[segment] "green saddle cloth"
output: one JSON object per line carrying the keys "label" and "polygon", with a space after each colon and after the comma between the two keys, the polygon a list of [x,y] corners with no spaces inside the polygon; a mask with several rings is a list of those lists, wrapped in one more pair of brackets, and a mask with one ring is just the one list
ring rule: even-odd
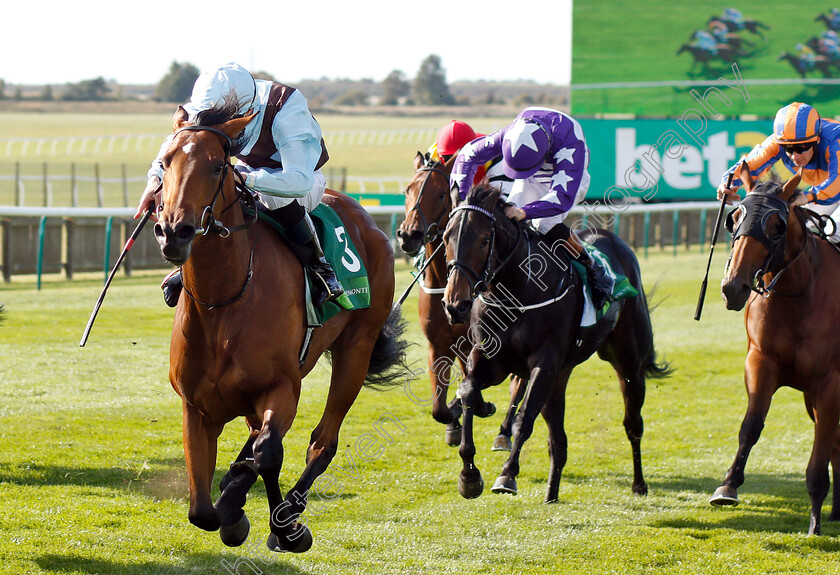
{"label": "green saddle cloth", "polygon": [[[585,307],[581,323],[582,326],[592,325],[602,318],[617,301],[639,295],[638,291],[630,282],[627,277],[616,272],[613,268],[609,259],[605,253],[591,245],[584,243],[584,247],[592,259],[605,270],[607,276],[613,280],[613,287],[610,297],[605,305],[600,309],[595,309],[593,314]],[[573,266],[581,279],[588,298],[587,307],[592,308],[591,288],[588,283],[585,266],[573,260],[572,261]]]}
{"label": "green saddle cloth", "polygon": [[[370,307],[370,285],[365,266],[337,213],[331,207],[320,203],[310,214],[327,261],[331,264],[345,292],[335,302],[328,302],[315,309],[311,302],[312,279],[304,266],[307,283],[307,313],[310,326],[320,325],[338,313],[341,309],[352,310]],[[260,210],[259,217],[285,237],[285,230],[268,214]]]}

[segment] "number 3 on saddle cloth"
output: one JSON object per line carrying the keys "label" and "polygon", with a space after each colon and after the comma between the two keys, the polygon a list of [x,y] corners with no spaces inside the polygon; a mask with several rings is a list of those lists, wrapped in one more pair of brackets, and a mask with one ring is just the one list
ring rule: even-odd
{"label": "number 3 on saddle cloth", "polygon": [[[314,226],[326,258],[333,268],[344,289],[344,293],[335,301],[327,302],[315,309],[311,302],[312,280],[305,265],[304,271],[307,282],[306,302],[308,327],[318,327],[335,315],[342,309],[350,310],[361,309],[370,307],[370,288],[367,272],[358,252],[339,217],[332,208],[324,204],[319,204],[310,214]],[[269,224],[285,238],[284,228],[266,212],[261,210],[257,213],[263,221]],[[295,247],[289,241],[290,248]]]}
{"label": "number 3 on saddle cloth", "polygon": [[585,301],[581,321],[581,327],[588,327],[593,325],[609,312],[614,303],[622,299],[633,297],[639,295],[638,290],[632,286],[627,277],[618,273],[613,269],[608,257],[600,250],[589,244],[584,244],[584,248],[595,262],[603,268],[607,276],[613,280],[613,288],[607,303],[601,309],[596,310],[592,302],[591,289],[588,284],[585,266],[573,260],[571,262],[582,283]]}

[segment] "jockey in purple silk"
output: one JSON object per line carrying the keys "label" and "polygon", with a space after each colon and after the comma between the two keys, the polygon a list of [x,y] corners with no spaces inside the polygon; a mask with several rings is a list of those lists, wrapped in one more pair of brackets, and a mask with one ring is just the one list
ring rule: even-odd
{"label": "jockey in purple silk", "polygon": [[589,152],[580,124],[570,116],[559,111],[542,107],[528,107],[519,114],[511,124],[496,132],[477,139],[464,146],[456,158],[450,179],[452,190],[457,190],[459,198],[463,200],[471,188],[476,171],[487,162],[501,158],[502,171],[514,180],[508,200],[512,204],[505,209],[506,215],[515,220],[525,220],[555,248],[558,244],[587,269],[587,279],[593,294],[593,303],[598,310],[607,302],[612,290],[612,280],[588,254],[577,235],[563,221],[570,210],[585,197],[591,179],[588,172]]}

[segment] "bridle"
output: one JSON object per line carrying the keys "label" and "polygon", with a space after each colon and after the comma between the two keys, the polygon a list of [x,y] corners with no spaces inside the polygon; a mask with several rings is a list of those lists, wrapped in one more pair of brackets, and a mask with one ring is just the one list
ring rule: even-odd
{"label": "bridle", "polygon": [[[233,169],[230,159],[230,151],[232,144],[231,138],[220,130],[207,126],[189,125],[179,129],[174,133],[174,137],[185,131],[205,131],[214,133],[222,137],[224,142],[225,161],[221,171],[218,186],[211,202],[204,209],[195,232],[198,235],[206,235],[212,232],[226,239],[233,232],[246,229],[253,225],[258,218],[256,207],[256,200],[252,191],[248,189],[241,174]],[[224,183],[229,171],[234,174],[236,195],[230,203],[222,209],[221,215],[242,200],[246,205],[249,211],[253,210],[254,217],[245,223],[235,226],[226,226],[213,216],[216,204],[220,196],[224,201]]]}
{"label": "bridle", "polygon": [[[738,207],[727,215],[725,227],[732,235],[733,242],[742,237],[751,237],[763,245],[768,252],[767,258],[754,274],[751,289],[766,299],[773,293],[780,295],[792,295],[778,293],[775,288],[778,281],[807,250],[809,234],[805,233],[805,220],[799,211],[793,211],[803,227],[803,242],[797,254],[782,266],[786,249],[786,235],[788,227],[789,205],[787,201],[772,194],[748,194]],[[782,232],[770,237],[766,230],[769,218],[774,215],[778,216],[783,224]],[[771,282],[765,286],[763,276],[778,267]],[[735,212],[740,212],[742,216],[736,227],[734,220]],[[793,294],[792,297],[802,294]]]}
{"label": "bridle", "polygon": [[[185,131],[205,131],[214,133],[222,137],[224,144],[225,160],[220,175],[218,186],[211,202],[204,208],[198,226],[195,231],[196,235],[207,235],[212,232],[224,239],[228,238],[232,232],[244,230],[252,226],[259,219],[255,194],[245,185],[245,181],[241,174],[234,169],[230,160],[231,138],[221,130],[206,126],[190,125],[178,129],[173,136]],[[224,183],[230,171],[234,175],[236,195],[222,210],[221,215],[241,201],[245,203],[243,213],[253,212],[253,218],[235,226],[226,226],[214,217],[213,213],[218,199],[226,200],[224,192]],[[236,295],[220,303],[210,303],[199,300],[188,290],[184,282],[183,289],[187,296],[196,303],[211,310],[231,304],[240,299],[246,291],[253,277],[253,263],[256,244],[256,240],[252,243],[249,259],[248,270],[244,283]]]}
{"label": "bridle", "polygon": [[413,207],[409,210],[408,214],[415,211],[418,213],[424,232],[423,244],[434,242],[439,238],[442,232],[441,225],[448,212],[444,209],[438,220],[428,224],[423,212],[419,209],[420,203],[432,174],[439,174],[447,183],[450,177],[441,169],[442,161],[428,163],[416,170],[416,173],[426,172],[426,176],[421,186]]}
{"label": "bridle", "polygon": [[470,292],[472,299],[486,291],[496,275],[511,260],[521,241],[523,233],[522,228],[517,225],[517,233],[516,244],[498,265],[496,265],[495,241],[496,237],[496,219],[493,213],[479,206],[468,204],[463,204],[456,207],[449,213],[450,218],[459,211],[473,211],[488,217],[491,223],[491,231],[488,254],[481,272],[477,272],[461,260],[461,239],[463,234],[466,217],[460,219],[458,232],[456,237],[458,241],[456,248],[455,258],[447,263],[447,279],[456,269],[463,272],[467,277],[470,287]]}

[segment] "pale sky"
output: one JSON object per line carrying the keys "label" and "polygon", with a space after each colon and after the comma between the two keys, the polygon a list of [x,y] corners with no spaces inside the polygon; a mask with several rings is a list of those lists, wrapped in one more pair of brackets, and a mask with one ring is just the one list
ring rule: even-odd
{"label": "pale sky", "polygon": [[449,83],[460,80],[533,80],[540,83],[569,84],[571,73],[571,0],[492,0],[481,2],[459,0],[407,2],[396,0],[282,0],[241,2],[157,0],[130,2],[94,0],[60,1],[19,0],[5,3],[0,41],[0,78],[11,84],[62,84],[101,77],[123,84],[156,84],[167,72],[173,61],[193,64],[202,71],[228,61],[236,61],[249,69],[269,72],[279,81],[293,83],[302,79],[338,78],[383,80],[392,70],[400,70],[409,78],[414,78],[422,61],[430,54],[439,55]]}

